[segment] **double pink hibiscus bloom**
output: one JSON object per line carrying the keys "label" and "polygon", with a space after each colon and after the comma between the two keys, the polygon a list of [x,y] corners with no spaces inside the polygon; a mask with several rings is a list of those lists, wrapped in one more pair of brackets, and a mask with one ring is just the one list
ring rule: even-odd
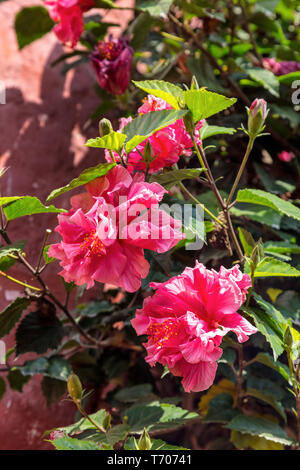
{"label": "double pink hibiscus bloom", "polygon": [[148,335],[148,342],[144,344],[147,351],[146,361],[152,366],[157,362],[168,367],[171,373],[177,376],[183,377],[182,382],[185,391],[201,391],[210,387],[214,380],[217,368],[217,361],[221,356],[223,351],[219,346],[224,336],[230,331],[236,333],[239,342],[245,342],[249,336],[258,330],[236,312],[245,300],[247,291],[251,285],[250,276],[241,272],[237,266],[231,269],[222,268],[218,271],[205,269],[205,266],[196,262],[195,268],[186,268],[181,275],[172,278],[166,282],[149,284],[156,290],[154,295],[145,299],[143,308],[137,311],[132,323],[138,335]]}
{"label": "double pink hibiscus bloom", "polygon": [[134,292],[140,287],[142,278],[147,276],[149,269],[149,264],[144,257],[144,249],[152,250],[159,253],[166,252],[178,243],[184,236],[181,230],[181,222],[172,218],[165,212],[159,209],[159,204],[166,190],[157,183],[145,183],[143,175],[137,175],[132,178],[128,171],[120,166],[116,166],[105,176],[91,182],[86,185],[87,192],[73,197],[71,201],[72,208],[69,212],[58,216],[59,224],[56,229],[63,239],[60,243],[52,245],[49,250],[49,256],[59,259],[63,269],[60,273],[68,283],[73,281],[78,285],[87,284],[87,287],[92,287],[95,281],[111,284],[122,287],[129,292]]}

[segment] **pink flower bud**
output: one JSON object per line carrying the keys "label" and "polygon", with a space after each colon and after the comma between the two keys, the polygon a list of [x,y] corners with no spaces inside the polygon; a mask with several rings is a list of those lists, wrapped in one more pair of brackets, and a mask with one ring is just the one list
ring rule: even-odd
{"label": "pink flower bud", "polygon": [[263,130],[264,123],[269,111],[267,108],[267,104],[265,100],[256,98],[252,103],[248,111],[248,131],[250,136],[255,137]]}
{"label": "pink flower bud", "polygon": [[65,435],[63,431],[62,431],[55,430],[50,433],[50,440],[54,440],[65,437]]}
{"label": "pink flower bud", "polygon": [[253,116],[254,118],[261,109],[262,115],[262,116],[264,119],[266,118],[268,113],[267,108],[267,104],[265,100],[256,98],[252,103],[250,107],[250,111],[252,116]]}

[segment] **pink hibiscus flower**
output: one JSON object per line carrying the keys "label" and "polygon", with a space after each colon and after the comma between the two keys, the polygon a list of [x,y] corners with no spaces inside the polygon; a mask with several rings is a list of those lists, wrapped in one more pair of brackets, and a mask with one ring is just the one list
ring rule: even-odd
{"label": "pink hibiscus flower", "polygon": [[159,204],[166,190],[157,183],[145,183],[143,175],[138,175],[132,178],[127,170],[120,166],[116,166],[105,176],[91,182],[86,185],[87,192],[71,198],[72,210],[58,216],[59,224],[56,229],[63,239],[60,243],[52,245],[49,250],[49,255],[58,259],[63,269],[60,273],[68,283],[73,281],[78,285],[87,284],[88,288],[93,286],[95,281],[111,284],[122,287],[129,292],[134,292],[140,287],[142,278],[147,276],[150,267],[144,256],[144,248],[161,253],[167,251],[177,244],[185,236],[181,231],[181,222],[172,218],[165,212],[159,209]]}
{"label": "pink hibiscus flower", "polygon": [[300,62],[294,61],[276,61],[276,59],[272,58],[264,58],[263,61],[263,67],[268,70],[272,71],[274,74],[278,76],[287,74],[298,71],[300,70]]}
{"label": "pink hibiscus flower", "polygon": [[[128,163],[128,170],[132,173],[137,171],[142,172],[146,170],[146,164],[141,155],[148,139],[150,141],[153,151],[153,160],[150,165],[149,172],[151,173],[156,172],[165,167],[168,167],[176,163],[181,155],[191,156],[193,144],[190,136],[186,131],[182,118],[174,123],[156,132],[131,151],[129,155],[125,154],[123,156],[124,160]],[[155,97],[149,94],[143,101],[143,105],[138,109],[139,115],[145,114],[150,112],[167,109],[173,109],[167,102],[160,98]],[[205,122],[204,120],[197,122],[195,132],[195,136],[197,143],[201,143],[199,136],[199,131]],[[121,118],[119,131],[121,131],[132,118]],[[106,150],[105,155],[107,161],[111,161],[110,153]],[[119,157],[115,152],[114,156],[118,161]]]}
{"label": "pink hibiscus flower", "polygon": [[285,162],[289,162],[295,158],[295,154],[293,152],[289,152],[285,150],[284,150],[278,154],[278,158],[282,161]]}
{"label": "pink hibiscus flower", "polygon": [[128,41],[125,38],[113,39],[111,35],[107,41],[100,41],[94,51],[89,57],[92,65],[96,73],[99,85],[107,91],[115,95],[123,94],[126,90],[130,81],[131,70],[134,51],[129,45]]}
{"label": "pink hibiscus flower", "polygon": [[222,267],[219,272],[207,269],[197,262],[194,268],[186,268],[181,275],[172,278],[164,283],[153,283],[149,285],[157,290],[154,295],[145,299],[142,309],[137,310],[135,319],[131,322],[138,335],[148,335],[148,342],[144,344],[147,351],[146,361],[152,366],[157,362],[168,366],[170,372],[177,376],[183,377],[182,382],[185,391],[201,391],[210,387],[214,380],[217,368],[217,360],[222,356],[222,350],[219,346],[224,335],[231,331],[235,332],[239,342],[245,342],[249,336],[258,330],[236,312],[245,300],[245,293],[251,284],[249,276],[240,272],[238,266],[228,270]]}
{"label": "pink hibiscus flower", "polygon": [[84,24],[82,14],[94,6],[94,0],[46,0],[45,3],[49,10],[50,17],[58,24],[54,27],[54,31],[58,39],[65,44],[67,44],[74,48],[78,41],[84,29]]}

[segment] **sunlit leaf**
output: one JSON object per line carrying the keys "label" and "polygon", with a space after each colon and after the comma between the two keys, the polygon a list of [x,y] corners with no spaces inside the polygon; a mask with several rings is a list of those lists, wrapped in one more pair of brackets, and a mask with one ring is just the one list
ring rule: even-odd
{"label": "sunlit leaf", "polygon": [[53,190],[47,198],[47,202],[58,196],[68,191],[86,184],[95,179],[104,176],[117,164],[113,163],[102,163],[94,167],[89,168],[83,171],[78,177],[74,179],[69,183],[67,185],[57,189]]}

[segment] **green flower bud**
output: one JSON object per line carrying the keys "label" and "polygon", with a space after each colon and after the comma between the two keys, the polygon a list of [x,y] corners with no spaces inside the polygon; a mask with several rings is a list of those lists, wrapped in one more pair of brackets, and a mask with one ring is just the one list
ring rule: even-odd
{"label": "green flower bud", "polygon": [[287,325],[287,326],[284,333],[283,339],[284,345],[288,347],[289,348],[291,348],[293,344],[293,336],[289,325]]}
{"label": "green flower bud", "polygon": [[267,108],[267,104],[265,100],[261,99],[255,99],[252,103],[249,109],[247,107],[248,117],[248,132],[250,137],[256,137],[263,129],[265,121],[267,117],[269,111]]}
{"label": "green flower bud", "polygon": [[102,425],[105,430],[108,430],[111,426],[111,417],[110,413],[107,413],[103,421]]}
{"label": "green flower bud", "polygon": [[68,378],[67,383],[67,387],[69,394],[73,400],[75,402],[80,403],[82,398],[83,392],[81,383],[79,377],[73,373],[71,373]]}
{"label": "green flower bud", "polygon": [[144,148],[143,154],[143,158],[147,165],[150,165],[153,159],[153,149],[151,144],[149,140],[147,140],[147,141]]}
{"label": "green flower bud", "polygon": [[109,119],[104,118],[100,120],[99,125],[99,131],[100,137],[102,137],[112,132],[113,132],[113,128],[111,123]]}
{"label": "green flower bud", "polygon": [[152,443],[149,435],[145,428],[144,428],[143,432],[138,441],[136,445],[139,451],[140,450],[151,450],[152,446]]}

